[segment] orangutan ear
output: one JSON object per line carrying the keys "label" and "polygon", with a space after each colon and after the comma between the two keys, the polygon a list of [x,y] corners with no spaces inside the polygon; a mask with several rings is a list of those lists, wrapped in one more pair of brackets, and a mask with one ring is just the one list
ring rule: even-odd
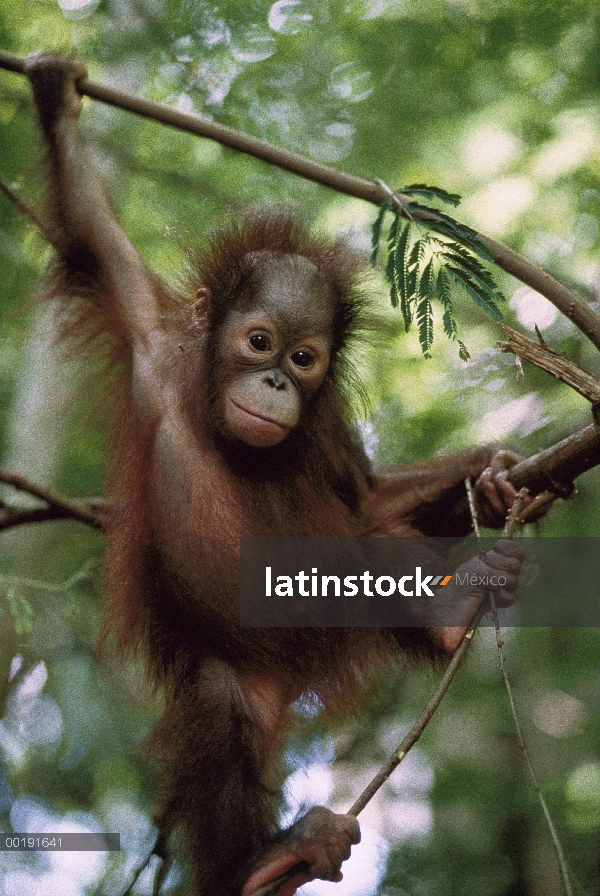
{"label": "orangutan ear", "polygon": [[196,300],[193,306],[193,313],[195,321],[198,322],[203,318],[209,309],[212,299],[212,292],[209,287],[200,286],[196,292]]}

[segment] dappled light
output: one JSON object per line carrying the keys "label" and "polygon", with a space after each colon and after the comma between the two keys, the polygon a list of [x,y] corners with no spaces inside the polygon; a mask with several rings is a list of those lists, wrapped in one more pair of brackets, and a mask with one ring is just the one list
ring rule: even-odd
{"label": "dappled light", "polygon": [[510,304],[515,309],[518,321],[530,331],[536,326],[542,330],[552,325],[558,316],[558,310],[546,298],[528,287],[521,287],[513,294]]}
{"label": "dappled light", "polygon": [[539,396],[534,393],[529,393],[521,397],[505,404],[493,412],[484,415],[479,426],[479,433],[488,433],[492,439],[501,439],[512,433],[516,434],[522,437],[527,435],[543,426],[553,418],[544,414],[544,407]]}
{"label": "dappled light", "polygon": [[101,0],[58,0],[59,5],[66,19],[76,20],[84,18],[93,13],[98,6]]}

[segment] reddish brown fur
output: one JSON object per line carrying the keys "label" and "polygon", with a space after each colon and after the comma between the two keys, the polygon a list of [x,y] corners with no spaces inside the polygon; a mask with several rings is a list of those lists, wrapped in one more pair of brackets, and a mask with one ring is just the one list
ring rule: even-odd
{"label": "reddish brown fur", "polygon": [[[367,652],[381,653],[390,638],[374,632],[312,630],[240,632],[236,623],[237,613],[239,538],[244,535],[361,535],[365,529],[359,505],[371,488],[367,463],[348,430],[346,403],[331,372],[316,398],[304,430],[268,455],[247,449],[238,457],[223,458],[215,451],[213,465],[199,472],[201,490],[183,527],[192,527],[197,563],[203,570],[201,589],[186,596],[187,581],[179,582],[175,570],[181,551],[179,510],[157,503],[148,490],[153,478],[149,454],[155,433],[140,426],[132,431],[137,414],[127,399],[114,429],[119,439],[109,477],[108,493],[115,508],[107,562],[111,603],[108,624],[118,632],[121,645],[138,644],[151,657],[152,673],[169,678],[182,662],[186,669],[197,666],[215,652],[243,673],[262,669],[265,664],[290,680],[293,690],[309,687],[335,693],[337,700],[348,701],[371,660]],[[185,410],[194,428],[210,435],[210,421],[201,418],[202,385],[206,367],[203,345],[212,365],[211,327],[221,322],[236,299],[235,290],[251,263],[247,257],[260,248],[305,255],[324,267],[338,265],[340,319],[345,320],[345,330],[337,334],[339,349],[347,341],[356,313],[356,302],[341,291],[351,286],[357,261],[347,252],[347,271],[325,243],[311,242],[306,230],[293,215],[263,210],[251,219],[213,242],[210,261],[199,264],[201,283],[209,283],[216,292],[214,315],[204,333],[192,324],[180,330],[176,337],[186,350],[180,354],[177,378],[185,389]],[[182,609],[181,628],[174,637],[174,605],[159,594],[166,589]],[[166,562],[143,561],[144,553],[157,545],[172,558]],[[229,290],[223,299],[210,265],[220,274],[228,269]],[[202,546],[215,540],[220,545],[217,561],[202,555]],[[157,532],[150,521],[167,513],[169,517]],[[222,593],[227,593],[230,606],[223,606]],[[216,645],[212,628],[220,630]],[[212,629],[206,632],[200,623],[205,621]],[[348,655],[355,657],[352,667],[348,665]]]}

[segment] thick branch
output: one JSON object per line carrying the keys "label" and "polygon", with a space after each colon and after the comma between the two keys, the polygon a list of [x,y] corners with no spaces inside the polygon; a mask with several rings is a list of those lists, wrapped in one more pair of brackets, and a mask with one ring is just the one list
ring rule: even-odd
{"label": "thick branch", "polygon": [[[351,196],[379,205],[390,198],[382,184],[350,175],[301,155],[278,147],[202,116],[188,113],[99,84],[84,78],[77,85],[81,93],[103,102],[163,123],[210,139],[310,180]],[[482,235],[478,235],[480,240],[491,252],[497,265],[546,297],[579,328],[596,347],[600,349],[600,317],[574,293],[544,270],[502,244]],[[0,50],[0,67],[24,75],[24,58]],[[434,210],[417,210],[411,210],[412,217],[434,225],[438,219]],[[398,194],[401,206],[410,202],[409,198]]]}
{"label": "thick branch", "polygon": [[563,492],[572,488],[573,481],[584,472],[600,464],[600,428],[594,423],[569,436],[560,442],[517,464],[508,470],[508,478],[518,490],[526,486],[533,494],[546,490]]}
{"label": "thick branch", "polygon": [[561,380],[593,403],[600,401],[600,382],[580,367],[560,354],[526,337],[504,324],[499,324],[508,338],[504,341],[497,342],[503,352],[511,352],[518,356],[527,360]]}

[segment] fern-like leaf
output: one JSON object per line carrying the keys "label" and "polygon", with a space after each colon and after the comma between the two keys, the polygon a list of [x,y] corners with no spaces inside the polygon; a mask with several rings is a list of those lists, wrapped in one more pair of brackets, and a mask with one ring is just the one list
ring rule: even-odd
{"label": "fern-like leaf", "polygon": [[431,200],[439,200],[455,207],[460,204],[461,198],[460,194],[453,194],[448,192],[441,188],[431,186],[424,184],[414,184],[403,188],[400,192],[405,195],[411,196],[415,195],[419,195]]}
{"label": "fern-like leaf", "polygon": [[[443,308],[442,322],[445,335],[452,340],[458,340],[460,358],[466,360],[470,356],[463,343],[457,339],[457,327],[452,296],[452,285],[458,286],[480,307],[498,321],[502,316],[499,306],[504,299],[491,272],[481,262],[493,260],[492,255],[481,242],[476,231],[440,211],[435,211],[435,220],[426,224],[417,218],[420,211],[434,212],[415,201],[404,203],[402,208],[393,208],[392,200],[387,200],[379,208],[372,232],[372,262],[377,259],[383,239],[383,230],[386,212],[392,212],[393,218],[386,238],[387,252],[385,275],[390,285],[391,306],[400,308],[405,328],[407,332],[416,318],[420,343],[425,357],[429,357],[433,338],[433,322],[432,301],[437,297]],[[420,196],[457,206],[460,196],[423,184],[414,184],[401,191],[407,196]],[[410,217],[410,212],[415,213],[415,220]]]}
{"label": "fern-like leaf", "polygon": [[[469,227],[457,221],[450,216],[436,209],[434,212],[438,220],[428,223],[432,230],[436,231],[448,236],[454,241],[465,246],[484,260],[488,262],[493,262],[493,254],[482,244],[476,231]],[[416,206],[417,209],[431,212],[432,210],[422,206]]]}
{"label": "fern-like leaf", "polygon": [[457,244],[453,244],[440,251],[440,255],[446,259],[451,263],[457,263],[459,267],[464,267],[471,275],[479,280],[488,287],[489,290],[496,295],[499,302],[504,300],[491,273],[482,265],[480,261],[463,247]]}
{"label": "fern-like leaf", "polygon": [[454,309],[451,294],[450,284],[447,275],[442,267],[438,272],[436,284],[436,294],[440,300],[444,310],[442,320],[445,335],[450,339],[456,339],[457,335],[457,326],[454,314]]}
{"label": "fern-like leaf", "polygon": [[424,357],[431,358],[430,350],[433,342],[433,319],[431,297],[434,291],[433,262],[431,258],[417,282],[417,295],[416,316],[418,328],[419,340]]}
{"label": "fern-like leaf", "polygon": [[431,354],[430,350],[433,340],[433,319],[431,302],[429,298],[425,298],[417,304],[416,313],[420,346],[422,350],[424,358],[431,359]]}
{"label": "fern-like leaf", "polygon": [[495,295],[490,296],[486,291],[479,288],[477,282],[472,279],[465,271],[452,265],[448,265],[446,269],[455,280],[470,296],[474,300],[476,304],[492,316],[494,320],[499,321],[502,319],[502,314],[497,304]]}
{"label": "fern-like leaf", "polygon": [[392,307],[397,308],[399,303],[398,287],[395,272],[397,252],[397,235],[400,219],[398,215],[395,215],[389,230],[387,241],[388,245],[388,254],[386,268],[386,276],[391,288],[390,296]]}
{"label": "fern-like leaf", "polygon": [[399,297],[399,302],[406,333],[408,332],[412,323],[412,313],[411,302],[412,294],[408,280],[408,276],[410,261],[409,249],[411,244],[412,226],[411,221],[403,221],[398,214],[402,229],[396,248],[396,253],[394,267],[394,275]]}
{"label": "fern-like leaf", "polygon": [[372,247],[371,258],[371,263],[373,266],[376,264],[380,248],[381,236],[385,215],[391,208],[390,200],[386,200],[379,208],[372,230],[372,238],[371,243]]}
{"label": "fern-like leaf", "polygon": [[417,292],[417,284],[419,277],[419,266],[423,256],[423,240],[417,239],[413,244],[411,249],[406,258],[405,271],[405,287],[408,301],[412,301],[415,297]]}

